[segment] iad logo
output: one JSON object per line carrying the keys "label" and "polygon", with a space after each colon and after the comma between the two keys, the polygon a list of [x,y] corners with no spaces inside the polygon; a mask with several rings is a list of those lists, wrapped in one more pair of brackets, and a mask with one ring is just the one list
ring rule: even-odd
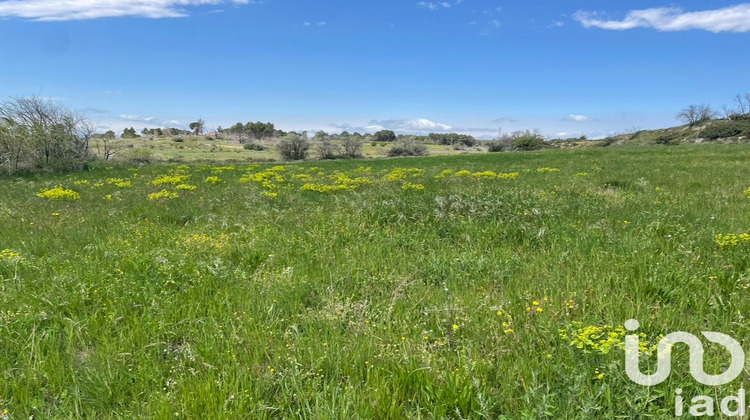
{"label": "iad logo", "polygon": [[[667,335],[659,341],[657,349],[657,367],[656,372],[649,374],[644,374],[640,371],[639,362],[639,336],[635,334],[627,335],[625,339],[625,349],[626,357],[625,362],[626,372],[629,378],[636,383],[645,386],[653,386],[665,381],[671,373],[671,349],[674,344],[683,343],[689,347],[689,363],[690,373],[697,382],[709,386],[715,386],[727,384],[738,377],[744,368],[745,354],[739,343],[731,337],[725,334],[716,332],[704,332],[700,333],[709,341],[720,345],[728,350],[731,356],[730,366],[723,373],[716,375],[707,374],[704,370],[704,348],[700,339],[694,335],[686,332],[675,332]],[[729,396],[723,399],[720,404],[720,411],[726,415],[745,415],[745,391],[741,388],[737,396]],[[707,396],[696,396],[690,400],[695,405],[689,406],[689,414],[696,416],[714,416],[714,399]],[[682,390],[677,388],[675,400],[675,416],[682,416],[684,411],[684,399],[681,395]],[[629,331],[634,332],[641,326],[637,320],[632,319],[625,322],[625,328]],[[736,409],[730,409],[730,403],[736,404]]]}
{"label": "iad logo", "polygon": [[[626,372],[631,380],[643,386],[650,386],[658,384],[667,379],[671,372],[671,347],[677,343],[688,344],[690,357],[689,364],[690,372],[694,379],[704,385],[715,386],[726,384],[737,378],[744,368],[745,354],[739,343],[731,337],[725,334],[716,332],[701,332],[708,341],[724,346],[731,353],[731,363],[729,367],[724,373],[717,375],[707,374],[704,370],[704,350],[703,345],[699,338],[692,334],[684,332],[675,332],[667,335],[659,341],[657,353],[657,369],[655,373],[648,375],[641,373],[639,366],[639,336],[635,334],[627,335],[625,340],[626,362]],[[625,328],[633,333],[640,327],[639,321],[631,319],[625,322]]]}

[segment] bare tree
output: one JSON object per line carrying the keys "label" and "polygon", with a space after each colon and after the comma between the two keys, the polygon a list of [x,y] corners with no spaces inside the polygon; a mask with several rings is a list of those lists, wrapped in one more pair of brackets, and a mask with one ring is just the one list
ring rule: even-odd
{"label": "bare tree", "polygon": [[738,94],[735,97],[735,101],[737,104],[738,108],[737,110],[740,115],[750,114],[750,93],[745,93],[744,95]]}
{"label": "bare tree", "polygon": [[695,124],[715,118],[716,114],[709,105],[704,104],[698,105],[692,104],[679,112],[676,116],[677,118],[682,120],[691,126],[695,125]]}
{"label": "bare tree", "polygon": [[26,161],[30,162],[35,161],[44,165],[54,164],[70,168],[78,167],[88,156],[88,144],[91,133],[81,126],[85,123],[85,118],[80,114],[58,103],[48,99],[37,96],[17,97],[0,104],[0,117],[4,119],[6,127],[11,127],[10,131],[16,133],[23,131],[28,145],[25,149],[24,155],[18,158],[16,162]]}
{"label": "bare tree", "polygon": [[341,135],[341,147],[342,145],[344,155],[349,158],[358,158],[362,157],[362,147],[363,143],[361,139],[350,135]]}

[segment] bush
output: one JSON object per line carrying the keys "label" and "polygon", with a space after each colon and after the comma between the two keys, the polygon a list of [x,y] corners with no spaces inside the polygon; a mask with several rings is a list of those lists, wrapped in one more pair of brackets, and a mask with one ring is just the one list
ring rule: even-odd
{"label": "bush", "polygon": [[283,137],[278,143],[277,148],[283,160],[303,160],[307,158],[310,147],[310,143],[306,136],[292,133]]}
{"label": "bush", "polygon": [[717,121],[705,127],[700,134],[703,138],[710,140],[715,140],[721,138],[725,138],[745,136],[750,136],[750,122],[746,121]]}
{"label": "bush", "polygon": [[248,150],[259,151],[263,151],[267,149],[266,147],[260,144],[253,142],[248,142],[243,145],[243,149]]}
{"label": "bush", "polygon": [[494,153],[497,152],[502,152],[507,150],[507,145],[499,141],[494,141],[489,143],[488,148],[488,152]]}
{"label": "bush", "polygon": [[330,160],[339,158],[342,154],[340,148],[336,145],[327,140],[323,140],[317,144],[316,148],[317,154],[319,159],[324,160]]}
{"label": "bush", "polygon": [[675,133],[664,133],[657,136],[654,140],[656,144],[663,145],[676,145],[680,143],[679,134]]}
{"label": "bush", "polygon": [[416,141],[410,140],[398,140],[388,151],[388,157],[426,156],[428,153],[427,146],[423,144]]}
{"label": "bush", "polygon": [[176,137],[172,139],[173,142],[180,143],[184,142],[184,138],[180,137]]}
{"label": "bush", "polygon": [[542,149],[544,146],[544,140],[538,137],[521,137],[513,140],[512,145],[514,149],[521,151],[530,151]]}

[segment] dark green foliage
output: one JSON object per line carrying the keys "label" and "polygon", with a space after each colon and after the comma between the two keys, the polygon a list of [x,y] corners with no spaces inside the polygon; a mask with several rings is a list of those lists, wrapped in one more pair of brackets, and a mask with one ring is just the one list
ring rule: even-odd
{"label": "dark green foliage", "polygon": [[461,145],[469,147],[475,146],[477,142],[473,136],[464,134],[451,133],[441,134],[436,133],[432,133],[427,136],[429,140],[435,144],[442,145]]}
{"label": "dark green foliage", "polygon": [[379,142],[393,142],[397,140],[397,137],[395,133],[391,130],[380,130],[374,134],[375,140]]}
{"label": "dark green foliage", "polygon": [[505,151],[506,149],[505,145],[499,141],[492,141],[494,142],[490,142],[488,148],[488,152],[492,153]]}
{"label": "dark green foliage", "polygon": [[544,140],[538,137],[521,137],[513,140],[512,145],[514,149],[521,151],[528,151],[539,150],[544,147]]}
{"label": "dark green foliage", "polygon": [[680,137],[681,137],[679,133],[671,132],[664,132],[656,137],[654,141],[656,144],[663,145],[676,145],[680,143]]}
{"label": "dark green foliage", "polygon": [[263,151],[267,149],[266,147],[260,144],[253,142],[248,142],[243,145],[243,149],[248,150],[259,151]]}
{"label": "dark green foliage", "polygon": [[129,128],[125,128],[122,133],[120,137],[124,139],[129,139],[141,137],[136,133],[135,128],[131,127]]}
{"label": "dark green foliage", "polygon": [[714,140],[722,138],[745,137],[750,136],[750,121],[744,120],[739,120],[729,121],[723,120],[721,121],[715,121],[710,125],[706,126],[701,132],[701,137],[710,140]]}

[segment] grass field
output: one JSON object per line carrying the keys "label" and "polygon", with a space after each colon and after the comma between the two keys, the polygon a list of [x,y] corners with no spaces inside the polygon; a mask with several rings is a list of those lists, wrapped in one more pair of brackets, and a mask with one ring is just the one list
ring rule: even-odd
{"label": "grass field", "polygon": [[[130,147],[121,151],[113,159],[117,161],[126,161],[134,157],[142,157],[144,150],[153,160],[183,163],[194,163],[219,162],[242,163],[280,161],[280,156],[276,148],[278,142],[274,140],[253,142],[264,146],[267,150],[245,150],[240,142],[234,139],[224,137],[217,139],[210,136],[176,136],[172,137],[162,137],[127,139],[120,140],[122,144]],[[449,145],[427,144],[428,152],[431,156],[441,156],[486,153],[486,146],[468,147],[457,149]],[[384,142],[364,142],[362,146],[362,155],[366,158],[382,158],[386,157],[391,144]],[[92,152],[102,157],[104,148],[100,140],[92,140]],[[316,149],[318,142],[313,141],[310,153],[310,158],[317,158],[318,153]]]}
{"label": "grass field", "polygon": [[[0,178],[0,419],[124,418],[203,419],[239,418],[382,419],[413,418],[673,418],[676,387],[686,396],[734,394],[748,376],[716,389],[695,383],[687,370],[687,350],[678,348],[671,377],[651,389],[631,382],[624,372],[623,323],[631,317],[640,320],[644,361],[661,335],[673,331],[721,331],[750,349],[750,268],[750,213],[750,145],[705,145],[531,152],[387,160],[222,166],[194,165],[114,166],[76,174]],[[726,354],[710,346],[705,370],[718,373],[728,362]]]}

